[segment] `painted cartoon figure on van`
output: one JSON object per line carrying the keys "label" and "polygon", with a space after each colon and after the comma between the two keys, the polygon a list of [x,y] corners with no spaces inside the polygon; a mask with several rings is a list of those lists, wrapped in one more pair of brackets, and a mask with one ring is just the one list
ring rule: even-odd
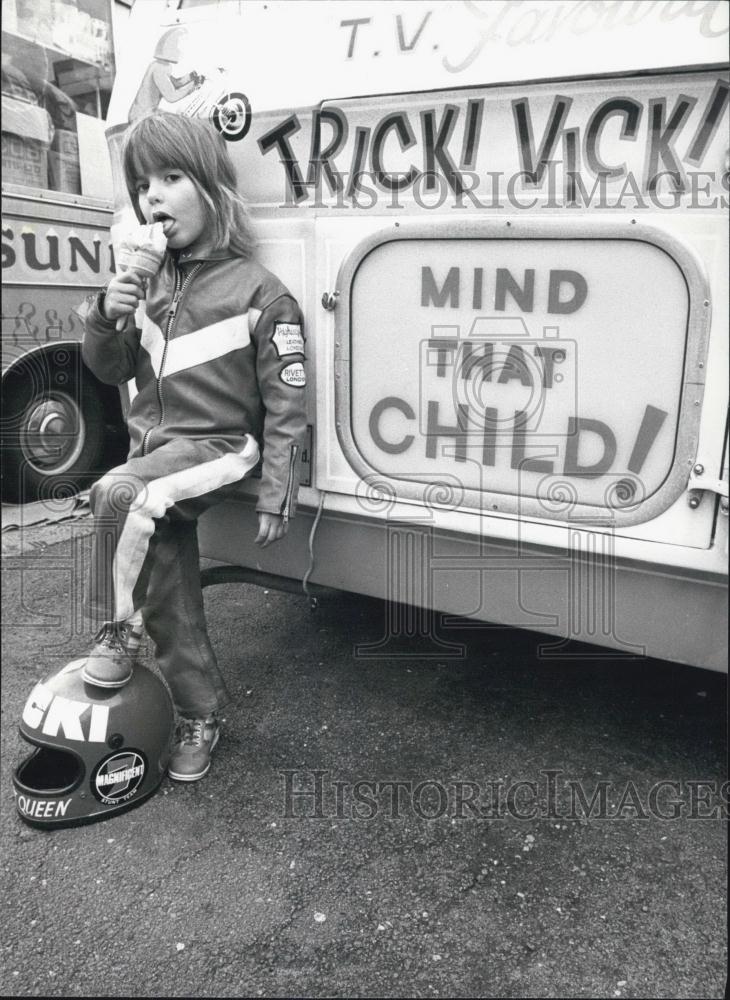
{"label": "painted cartoon figure on van", "polygon": [[161,36],[155,49],[154,58],[145,71],[135,99],[129,111],[129,121],[133,122],[143,115],[156,110],[170,110],[180,114],[208,118],[227,141],[239,141],[247,134],[251,121],[251,106],[247,97],[243,92],[229,90],[226,71],[211,55],[206,63],[189,44],[188,30],[183,26],[175,26]]}
{"label": "painted cartoon figure on van", "polygon": [[183,47],[187,37],[187,29],[183,27],[176,27],[169,30],[160,37],[155,50],[154,59],[145,73],[136,96],[129,110],[129,121],[133,122],[143,115],[156,110],[163,99],[169,103],[177,103],[203,84],[204,79],[194,71],[182,71],[180,64],[183,58]]}

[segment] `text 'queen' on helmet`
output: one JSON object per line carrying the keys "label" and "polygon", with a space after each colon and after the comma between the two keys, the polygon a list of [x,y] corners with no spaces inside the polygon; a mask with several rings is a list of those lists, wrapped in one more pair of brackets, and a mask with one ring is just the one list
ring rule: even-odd
{"label": "text 'queen' on helmet", "polygon": [[19,734],[36,749],[15,768],[13,780],[17,811],[23,820],[34,826],[49,829],[96,821],[122,812],[148,799],[160,785],[169,760],[174,713],[170,696],[163,682],[147,668],[137,664],[130,680],[123,688],[103,689],[84,682],[82,678],[83,659],[76,659],[35,686],[24,707]]}

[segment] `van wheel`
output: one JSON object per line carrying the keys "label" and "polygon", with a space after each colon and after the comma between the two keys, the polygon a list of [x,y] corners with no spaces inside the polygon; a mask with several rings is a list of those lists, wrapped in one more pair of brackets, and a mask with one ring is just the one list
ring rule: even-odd
{"label": "van wheel", "polygon": [[104,451],[105,426],[104,407],[98,392],[89,378],[82,379],[76,384],[41,386],[13,381],[3,390],[2,411],[2,448],[3,452],[2,497],[3,502],[22,503],[43,499],[67,497],[88,485],[99,473],[99,464]]}

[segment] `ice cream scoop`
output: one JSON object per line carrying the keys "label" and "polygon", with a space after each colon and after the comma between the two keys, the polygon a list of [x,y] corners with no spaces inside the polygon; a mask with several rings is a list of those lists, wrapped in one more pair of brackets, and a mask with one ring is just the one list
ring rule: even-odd
{"label": "ice cream scoop", "polygon": [[[115,258],[117,266],[121,271],[132,270],[144,279],[154,276],[162,265],[167,243],[162,224],[158,222],[148,225],[139,225],[125,228],[123,232],[116,232],[115,247]],[[116,325],[118,331],[125,326],[125,317],[119,317]]]}

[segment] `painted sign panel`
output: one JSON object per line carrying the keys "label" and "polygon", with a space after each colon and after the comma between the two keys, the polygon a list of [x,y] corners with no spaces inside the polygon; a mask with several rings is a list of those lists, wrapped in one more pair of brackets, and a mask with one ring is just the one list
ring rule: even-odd
{"label": "painted sign panel", "polygon": [[489,496],[501,510],[500,498],[531,498],[535,513],[558,518],[563,499],[593,512],[637,511],[657,498],[675,474],[687,407],[688,351],[692,335],[691,288],[696,282],[666,247],[642,238],[603,238],[588,231],[576,237],[489,238],[404,235],[363,250],[348,287],[349,342],[343,357],[346,392],[340,395],[338,419],[348,421],[345,452],[361,474],[383,477],[406,495],[417,496],[414,485],[444,482],[463,496],[463,506],[485,506]]}
{"label": "painted sign panel", "polygon": [[108,230],[96,230],[81,224],[72,225],[55,221],[8,216],[2,220],[2,284],[61,284],[81,287],[103,287],[114,274],[114,259]]}
{"label": "painted sign panel", "polygon": [[723,118],[727,113],[730,83],[713,73],[669,79],[614,81],[608,94],[605,82],[589,81],[408,95],[328,103],[310,113],[297,111],[261,122],[255,119],[251,137],[270,167],[265,177],[249,139],[231,152],[245,161],[243,175],[252,198],[265,200],[277,197],[286,204],[317,202],[331,210],[384,208],[390,211],[411,207],[433,210],[529,210],[535,207],[647,208],[662,210],[677,208],[683,197],[700,209],[727,204],[727,144]]}

